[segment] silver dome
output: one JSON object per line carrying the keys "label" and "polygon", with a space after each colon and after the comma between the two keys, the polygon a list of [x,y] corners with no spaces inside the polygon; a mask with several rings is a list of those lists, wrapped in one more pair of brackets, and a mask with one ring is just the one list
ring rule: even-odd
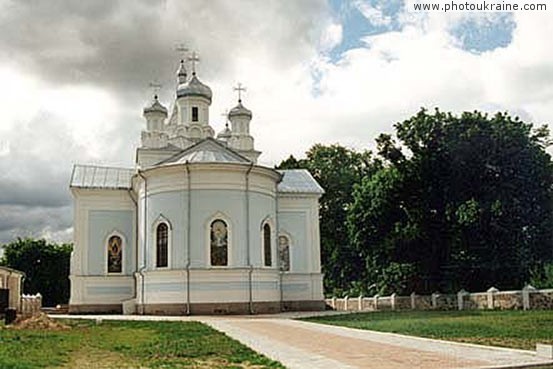
{"label": "silver dome", "polygon": [[218,134],[217,137],[218,138],[222,139],[226,139],[230,138],[232,133],[228,126],[228,122],[225,126],[225,129]]}
{"label": "silver dome", "polygon": [[150,106],[145,107],[143,111],[145,113],[143,114],[157,112],[162,113],[167,116],[168,112],[167,108],[166,108],[159,102],[157,94],[155,97],[154,95],[154,100]]}
{"label": "silver dome", "polygon": [[199,81],[199,80],[194,73],[192,77],[188,82],[181,84],[177,87],[177,98],[188,96],[196,96],[203,97],[207,99],[211,102],[212,96],[212,92],[210,88],[206,85]]}
{"label": "silver dome", "polygon": [[239,102],[237,106],[230,110],[228,114],[229,120],[231,117],[240,116],[246,116],[250,118],[251,120],[252,116],[252,112],[248,109],[243,106],[241,102],[241,100],[239,100]]}

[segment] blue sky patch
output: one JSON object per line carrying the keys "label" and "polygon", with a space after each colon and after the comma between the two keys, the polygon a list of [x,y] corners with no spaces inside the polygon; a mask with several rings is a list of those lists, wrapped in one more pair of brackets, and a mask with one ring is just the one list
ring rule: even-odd
{"label": "blue sky patch", "polygon": [[[357,48],[366,46],[362,41],[363,37],[399,30],[401,26],[398,21],[398,15],[404,5],[404,0],[352,0],[348,1],[340,0],[329,0],[329,3],[334,13],[335,18],[342,26],[342,42],[327,53],[332,62],[338,61],[343,53],[351,49]],[[380,11],[382,16],[387,20],[383,22],[372,21],[364,15],[362,11],[363,7],[368,7]]]}
{"label": "blue sky patch", "polygon": [[493,17],[468,17],[456,25],[450,32],[459,42],[462,49],[475,53],[480,53],[493,50],[497,48],[508,46],[512,40],[513,32],[516,26],[512,13],[494,13]]}

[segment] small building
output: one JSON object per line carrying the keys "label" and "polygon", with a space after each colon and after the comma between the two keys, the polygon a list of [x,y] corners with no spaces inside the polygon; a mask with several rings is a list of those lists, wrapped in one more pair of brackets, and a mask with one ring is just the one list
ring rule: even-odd
{"label": "small building", "polygon": [[71,284],[70,313],[116,312],[154,314],[217,314],[278,312],[284,310],[324,310],[322,275],[320,262],[319,199],[324,191],[307,170],[279,170],[256,163],[261,153],[254,146],[254,138],[250,134],[251,111],[244,106],[240,94],[236,106],[226,115],[227,125],[217,136],[210,123],[209,110],[212,99],[212,90],[200,81],[194,69],[190,77],[183,61],[178,69],[175,96],[171,109],[167,109],[156,97],[143,111],[146,123],[136,155],[135,168],[121,168],[75,165],[70,186],[74,201],[74,249],[71,259]]}
{"label": "small building", "polygon": [[0,311],[6,308],[12,308],[20,311],[21,297],[22,283],[25,276],[23,272],[6,267],[0,266]]}

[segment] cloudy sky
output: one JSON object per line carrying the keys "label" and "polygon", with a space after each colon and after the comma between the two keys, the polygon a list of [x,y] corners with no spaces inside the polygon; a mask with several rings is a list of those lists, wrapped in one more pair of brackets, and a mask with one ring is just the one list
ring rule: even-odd
{"label": "cloudy sky", "polygon": [[0,0],[0,114],[0,244],[19,236],[43,236],[57,241],[72,239],[72,207],[68,184],[74,162],[131,166],[140,133],[145,125],[140,113],[152,94],[147,84],[154,80],[162,82],[161,99],[169,107],[172,102],[179,56],[173,49],[180,43],[200,53],[199,78],[213,88],[212,124],[218,132],[223,126],[222,112],[237,102],[231,86],[241,81],[247,88],[244,104],[253,111],[252,129],[257,148],[263,151],[261,163],[273,165],[291,154],[301,156],[313,143],[338,143],[355,148],[373,147],[374,138],[382,131],[391,131],[394,123],[412,116],[421,106],[457,112],[466,110],[507,111],[538,124],[550,122],[553,115],[553,23],[552,12],[492,13],[416,13],[409,11],[402,0],[300,0],[209,0],[86,0]]}

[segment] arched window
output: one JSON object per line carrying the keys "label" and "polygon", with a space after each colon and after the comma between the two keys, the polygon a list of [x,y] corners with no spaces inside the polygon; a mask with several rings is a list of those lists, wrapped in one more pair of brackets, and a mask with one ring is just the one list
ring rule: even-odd
{"label": "arched window", "polygon": [[226,222],[220,219],[216,219],[211,223],[210,228],[210,243],[211,251],[210,249],[211,263],[212,266],[228,266],[228,228]]}
{"label": "arched window", "polygon": [[280,270],[283,271],[290,271],[290,242],[288,237],[286,236],[281,235],[280,237],[279,235],[279,260]]}
{"label": "arched window", "polygon": [[123,242],[121,237],[117,235],[112,235],[108,240],[107,247],[107,251],[108,255],[107,260],[107,267],[108,273],[122,273],[122,264]]}
{"label": "arched window", "polygon": [[162,222],[157,226],[156,231],[156,267],[162,268],[168,266],[168,235],[169,229],[166,223]]}
{"label": "arched window", "polygon": [[271,230],[270,225],[266,223],[263,227],[263,243],[264,261],[264,265],[269,267],[272,265],[271,244]]}

